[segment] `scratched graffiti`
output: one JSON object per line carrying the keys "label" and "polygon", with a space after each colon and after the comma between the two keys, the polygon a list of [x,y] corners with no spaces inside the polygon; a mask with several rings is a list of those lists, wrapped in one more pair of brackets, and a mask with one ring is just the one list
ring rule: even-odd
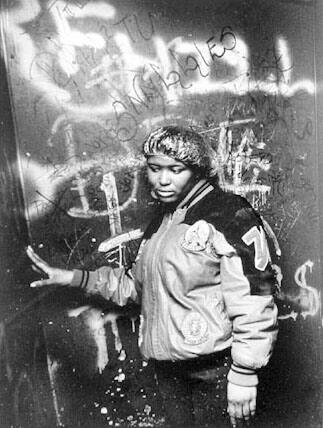
{"label": "scratched graffiti", "polygon": [[[283,36],[277,36],[273,48],[273,62],[266,66],[267,72],[262,80],[253,76],[251,57],[248,46],[241,36],[231,26],[225,26],[203,40],[178,36],[169,40],[159,34],[158,19],[150,12],[143,18],[133,14],[118,18],[117,9],[106,2],[28,1],[22,0],[17,5],[1,13],[2,27],[13,59],[7,63],[38,91],[41,98],[65,112],[54,119],[47,142],[48,147],[55,145],[59,134],[64,142],[66,162],[46,162],[45,166],[32,159],[22,159],[22,167],[26,181],[31,183],[35,191],[27,201],[28,218],[32,220],[41,217],[53,206],[58,187],[73,177],[72,189],[78,196],[80,205],[69,208],[68,214],[75,217],[91,217],[107,215],[107,210],[91,209],[86,190],[87,180],[86,173],[96,167],[103,168],[104,173],[113,172],[124,167],[136,168],[141,165],[135,152],[134,141],[139,135],[146,134],[158,118],[159,110],[154,110],[156,106],[178,106],[188,97],[220,93],[240,95],[261,92],[267,95],[290,97],[301,90],[309,94],[314,94],[314,83],[308,79],[293,80],[292,53],[288,42]],[[265,204],[271,186],[261,183],[260,175],[269,171],[271,164],[270,155],[264,151],[265,143],[259,140],[251,126],[254,119],[219,123],[217,150],[220,181],[225,189],[244,195],[251,194],[253,205],[257,208]],[[80,153],[76,150],[75,134],[77,126],[92,123],[106,131],[104,137],[95,139]],[[131,194],[123,204],[124,209],[135,201],[138,183],[135,172]],[[122,152],[112,158],[110,153],[112,144],[117,144]],[[233,136],[232,128],[246,125],[239,137]],[[41,24],[51,22],[51,30],[47,31]],[[102,148],[107,156],[96,156]],[[161,122],[167,117],[162,114]],[[177,117],[172,113],[173,121]]]}
{"label": "scratched graffiti", "polygon": [[[52,201],[56,199],[57,188],[73,177],[73,185],[70,189],[77,193],[81,206],[69,208],[69,216],[85,218],[109,215],[108,209],[99,211],[90,209],[89,201],[85,189],[87,182],[83,175],[96,168],[100,168],[112,174],[121,169],[126,167],[134,170],[134,175],[131,193],[129,197],[120,207],[121,211],[125,209],[132,203],[136,203],[136,195],[138,188],[137,170],[144,165],[144,159],[131,153],[121,156],[106,159],[101,155],[96,158],[82,160],[75,154],[72,129],[71,125],[65,125],[64,130],[69,163],[61,165],[50,165],[43,166],[30,159],[22,158],[21,163],[24,176],[27,182],[31,182],[29,187],[36,190],[27,196],[27,210],[28,216],[31,220],[40,217],[52,208]],[[266,143],[258,141],[250,125],[254,123],[256,119],[246,119],[230,122],[220,123],[219,127],[206,131],[218,140],[214,161],[214,165],[218,172],[220,184],[224,189],[245,196],[252,193],[252,204],[256,208],[266,203],[266,196],[270,191],[270,187],[261,183],[259,174],[268,172],[271,166],[271,156],[265,149]],[[232,128],[237,127],[241,128],[242,124],[246,126],[241,138],[237,142],[232,136]]]}
{"label": "scratched graffiti", "polygon": [[[147,108],[151,99],[162,95],[167,103],[178,103],[183,94],[202,94],[218,92],[230,92],[236,94],[259,91],[274,95],[281,94],[288,97],[301,90],[314,94],[314,82],[305,79],[292,82],[292,62],[289,44],[283,37],[277,37],[275,44],[276,68],[280,71],[275,75],[269,70],[266,80],[256,80],[251,78],[249,49],[243,39],[230,27],[223,27],[218,35],[212,35],[204,41],[196,40],[185,40],[180,36],[168,41],[157,34],[155,20],[153,14],[147,14],[144,33],[142,24],[136,15],[126,17],[116,22],[117,9],[105,2],[86,2],[82,8],[69,2],[61,1],[39,3],[37,0],[30,1],[24,0],[14,8],[3,13],[1,21],[11,23],[5,26],[7,40],[15,43],[17,68],[22,76],[40,91],[47,100],[62,107],[66,112],[79,115],[106,115],[111,112],[118,116],[117,109],[127,111],[130,104],[134,109]],[[24,24],[37,22],[39,15],[46,13],[55,29],[47,36],[42,31],[42,39],[27,31],[22,31]],[[94,31],[81,31],[79,24],[88,19],[102,20],[102,25]],[[134,48],[138,38],[147,43],[155,55],[150,57],[143,55]],[[225,79],[215,79],[218,63],[226,65],[229,69]],[[111,22],[115,31],[111,34],[107,29]],[[98,98],[98,102],[92,103],[94,98]],[[147,34],[147,21],[149,30]]]}
{"label": "scratched graffiti", "polygon": [[[251,202],[254,208],[258,208],[266,203],[266,196],[270,191],[270,186],[261,183],[260,173],[267,173],[271,167],[271,156],[269,152],[265,150],[267,143],[258,140],[251,126],[256,122],[255,118],[222,122],[215,130],[219,131],[217,139],[218,140],[214,162],[218,171],[219,183],[223,189],[243,196],[252,195]],[[214,131],[214,128],[201,133],[208,134]],[[238,129],[238,137],[237,134],[234,129]]]}

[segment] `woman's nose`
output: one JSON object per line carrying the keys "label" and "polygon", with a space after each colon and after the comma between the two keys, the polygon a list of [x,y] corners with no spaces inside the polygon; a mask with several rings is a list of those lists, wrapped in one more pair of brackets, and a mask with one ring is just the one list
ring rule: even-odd
{"label": "woman's nose", "polygon": [[169,171],[165,170],[161,170],[159,176],[159,183],[162,185],[166,185],[170,183],[170,176]]}

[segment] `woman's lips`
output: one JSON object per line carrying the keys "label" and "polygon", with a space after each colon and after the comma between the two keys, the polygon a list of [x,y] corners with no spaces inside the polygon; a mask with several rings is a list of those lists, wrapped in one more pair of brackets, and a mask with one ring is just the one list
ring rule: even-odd
{"label": "woman's lips", "polygon": [[175,192],[173,191],[160,190],[156,190],[156,192],[158,196],[166,198],[169,197],[173,196]]}

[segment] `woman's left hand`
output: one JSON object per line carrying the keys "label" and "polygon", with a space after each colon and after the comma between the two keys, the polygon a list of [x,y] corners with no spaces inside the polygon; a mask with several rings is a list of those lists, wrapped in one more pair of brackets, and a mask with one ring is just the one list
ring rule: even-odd
{"label": "woman's left hand", "polygon": [[247,421],[253,416],[255,415],[256,408],[257,386],[242,386],[238,385],[228,382],[227,389],[227,394],[228,406],[227,410],[229,414],[231,423],[233,427],[236,427],[238,422]]}

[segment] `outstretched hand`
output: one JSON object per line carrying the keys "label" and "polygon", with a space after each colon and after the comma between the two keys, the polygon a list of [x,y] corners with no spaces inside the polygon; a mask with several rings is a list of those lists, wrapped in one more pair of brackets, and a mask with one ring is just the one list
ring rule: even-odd
{"label": "outstretched hand", "polygon": [[251,387],[241,386],[228,382],[227,389],[228,408],[227,410],[229,414],[232,427],[236,427],[239,422],[247,421],[255,415],[256,407],[257,387],[253,386]]}
{"label": "outstretched hand", "polygon": [[48,278],[35,281],[30,284],[30,287],[40,287],[44,286],[57,285],[66,286],[70,284],[72,280],[73,276],[73,271],[56,268],[51,266],[45,261],[35,253],[31,246],[27,246],[26,252],[33,264],[32,269],[37,272],[48,277]]}

